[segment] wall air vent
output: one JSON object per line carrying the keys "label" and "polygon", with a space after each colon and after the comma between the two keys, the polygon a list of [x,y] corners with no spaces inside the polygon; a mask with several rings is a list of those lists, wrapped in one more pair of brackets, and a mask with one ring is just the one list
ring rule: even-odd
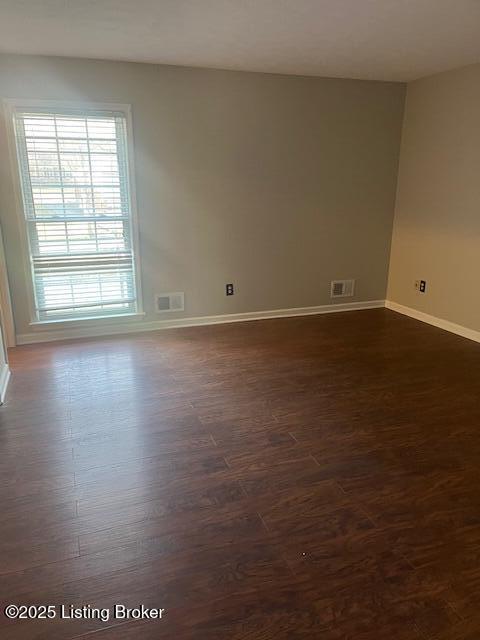
{"label": "wall air vent", "polygon": [[337,280],[331,281],[331,298],[344,297],[352,297],[354,294],[355,280],[351,279],[352,280]]}
{"label": "wall air vent", "polygon": [[163,293],[155,295],[155,311],[158,313],[184,311],[184,292],[174,292],[172,293]]}

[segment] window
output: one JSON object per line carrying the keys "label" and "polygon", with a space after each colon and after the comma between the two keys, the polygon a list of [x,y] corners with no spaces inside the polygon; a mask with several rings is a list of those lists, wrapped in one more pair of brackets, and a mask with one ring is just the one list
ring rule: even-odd
{"label": "window", "polygon": [[26,108],[14,106],[13,113],[17,152],[32,276],[36,321],[51,321],[131,314],[138,311],[134,250],[135,231],[133,227],[127,149],[127,111]]}

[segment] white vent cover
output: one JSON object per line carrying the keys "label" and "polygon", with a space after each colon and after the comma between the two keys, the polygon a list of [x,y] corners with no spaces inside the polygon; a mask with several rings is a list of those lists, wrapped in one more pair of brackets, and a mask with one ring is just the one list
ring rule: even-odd
{"label": "white vent cover", "polygon": [[155,295],[155,311],[158,313],[170,312],[179,311],[184,311],[184,292],[172,292],[170,293],[163,293]]}
{"label": "white vent cover", "polygon": [[331,281],[331,298],[344,297],[352,297],[354,294],[355,280],[351,279],[352,280],[337,280]]}

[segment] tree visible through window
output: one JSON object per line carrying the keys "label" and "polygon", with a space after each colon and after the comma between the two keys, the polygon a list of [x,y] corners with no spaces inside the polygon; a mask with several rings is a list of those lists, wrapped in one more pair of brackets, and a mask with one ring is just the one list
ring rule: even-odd
{"label": "tree visible through window", "polygon": [[27,109],[16,108],[13,114],[35,298],[36,320],[43,321],[129,314],[137,310],[130,192],[128,174],[126,114],[122,112]]}

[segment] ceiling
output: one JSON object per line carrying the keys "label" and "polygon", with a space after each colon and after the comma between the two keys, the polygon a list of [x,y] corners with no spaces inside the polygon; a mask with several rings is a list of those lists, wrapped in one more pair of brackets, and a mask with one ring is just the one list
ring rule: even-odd
{"label": "ceiling", "polygon": [[0,52],[82,57],[305,75],[404,81],[480,61],[480,0],[0,0]]}

